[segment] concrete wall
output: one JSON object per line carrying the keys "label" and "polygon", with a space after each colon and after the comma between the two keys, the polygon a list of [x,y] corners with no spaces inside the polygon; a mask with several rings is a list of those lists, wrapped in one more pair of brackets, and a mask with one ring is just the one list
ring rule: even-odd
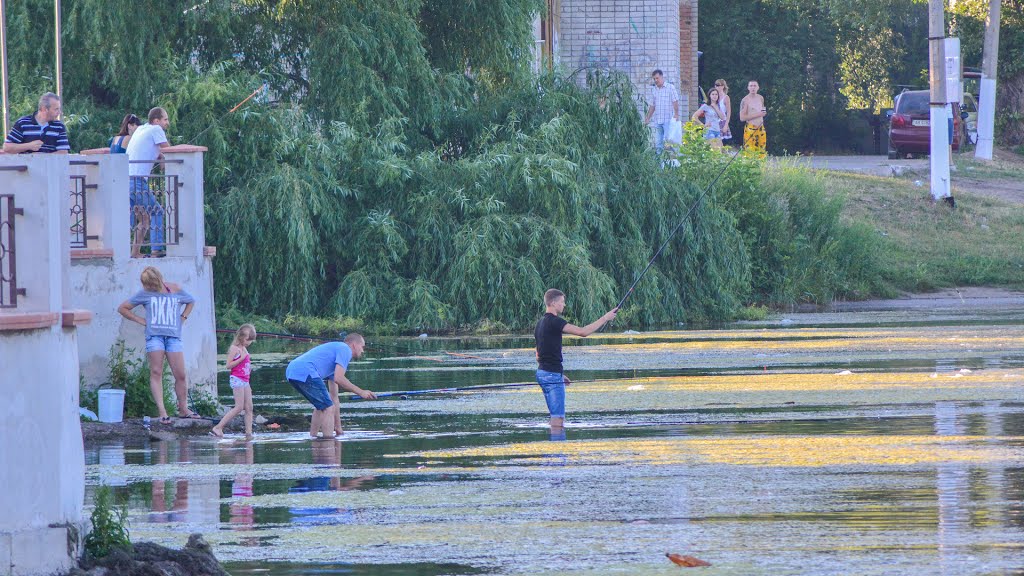
{"label": "concrete wall", "polygon": [[[675,85],[680,93],[681,113],[689,108],[689,101],[693,92],[692,78],[695,74],[695,55],[688,62],[694,66],[694,70],[681,70],[683,49],[691,49],[680,45],[681,15],[683,4],[693,4],[694,24],[697,0],[599,0],[561,0],[558,17],[558,55],[561,68],[567,72],[589,68],[618,70],[628,75],[640,97],[645,97],[651,84],[651,72],[656,69],[663,70],[667,81]],[[696,28],[687,40],[695,46]],[[576,76],[584,79],[585,71]],[[642,110],[642,103],[638,101],[638,108]]]}
{"label": "concrete wall", "polygon": [[[196,259],[169,256],[161,259],[125,259],[119,262],[109,258],[75,259],[69,269],[74,305],[95,312],[92,323],[82,328],[79,343],[81,370],[87,386],[96,386],[109,380],[108,358],[111,346],[120,338],[141,357],[145,356],[144,327],[126,320],[116,312],[118,306],[141,288],[139,277],[145,267],[152,265],[160,270],[168,282],[178,283],[198,300],[184,327],[182,337],[189,384],[203,388],[212,394],[216,393],[216,341],[213,299],[213,273],[210,258]],[[144,316],[144,311],[140,308],[135,312]]]}
{"label": "concrete wall", "polygon": [[79,398],[77,324],[88,320],[88,314],[71,310],[68,281],[68,159],[57,155],[0,155],[0,167],[25,167],[19,171],[0,170],[0,192],[14,194],[16,206],[25,212],[15,218],[16,262],[18,286],[25,289],[25,295],[18,298],[16,308],[0,309],[0,388],[4,396],[0,406],[0,549],[0,575],[41,575],[69,569],[77,553],[83,526],[82,510],[84,494],[84,456],[78,412]]}
{"label": "concrete wall", "polygon": [[145,354],[144,328],[121,317],[115,309],[142,287],[139,280],[142,269],[151,265],[159,269],[167,281],[179,284],[198,300],[182,333],[189,384],[216,394],[216,345],[212,261],[212,253],[205,245],[203,170],[203,147],[176,146],[164,151],[165,158],[177,163],[167,163],[166,174],[178,176],[182,186],[177,200],[179,244],[167,246],[167,256],[159,259],[130,258],[128,181],[126,156],[104,154],[72,155],[73,169],[81,170],[97,188],[89,197],[89,231],[101,239],[90,243],[89,250],[71,250],[70,284],[72,301],[76,307],[94,312],[93,322],[82,330],[79,351],[82,373],[87,386],[94,387],[109,381],[109,351],[119,337],[142,358]]}

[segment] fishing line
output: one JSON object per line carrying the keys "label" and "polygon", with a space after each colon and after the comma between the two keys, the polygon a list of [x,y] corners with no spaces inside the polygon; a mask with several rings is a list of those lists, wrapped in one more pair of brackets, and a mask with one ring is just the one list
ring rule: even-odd
{"label": "fishing line", "polygon": [[[501,384],[490,384],[420,390],[403,391],[376,393],[377,399],[392,397],[401,397],[430,394],[460,392],[467,391],[497,389],[530,386],[537,386],[537,381],[530,381],[528,382],[521,382]],[[660,376],[641,376],[643,377],[575,380],[571,384],[583,383],[606,382],[620,382],[656,378]],[[357,395],[351,395],[349,399],[356,400],[363,399]]]}
{"label": "fishing line", "polygon": [[236,111],[247,102],[261,92],[267,89],[268,85],[265,83],[255,90],[248,96],[232,108],[226,113],[211,123],[189,141],[185,144],[190,145],[196,141],[204,134],[213,127],[219,124],[225,118]]}
{"label": "fishing line", "polygon": [[709,193],[713,187],[741,152],[741,148],[737,150],[721,170],[698,197],[683,217],[671,232],[668,237],[647,263],[645,267],[633,282],[615,308],[617,310],[621,309],[624,304],[640,281],[650,269],[657,258],[663,252],[670,242],[699,204],[703,197]]}

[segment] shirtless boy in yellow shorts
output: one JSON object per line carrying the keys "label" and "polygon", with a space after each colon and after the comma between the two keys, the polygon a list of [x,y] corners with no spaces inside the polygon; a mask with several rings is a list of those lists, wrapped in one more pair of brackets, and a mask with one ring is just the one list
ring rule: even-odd
{"label": "shirtless boy in yellow shorts", "polygon": [[757,80],[751,80],[748,84],[748,95],[741,100],[740,117],[741,122],[745,122],[744,135],[744,145],[747,149],[762,153],[766,151],[766,133],[764,125],[764,118],[767,114],[763,96],[758,94],[759,86]]}

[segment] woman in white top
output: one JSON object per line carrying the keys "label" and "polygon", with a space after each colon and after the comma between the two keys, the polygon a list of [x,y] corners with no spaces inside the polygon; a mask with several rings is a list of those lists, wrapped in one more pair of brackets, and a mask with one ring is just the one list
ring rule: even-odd
{"label": "woman in white top", "polygon": [[720,93],[717,88],[712,88],[708,93],[708,103],[701,105],[691,118],[692,122],[697,122],[702,117],[705,130],[704,133],[704,138],[710,140],[713,147],[717,148],[721,146],[721,124],[724,114],[721,109],[720,100]]}
{"label": "woman in white top", "polygon": [[720,94],[720,107],[724,115],[722,121],[721,130],[722,134],[721,138],[723,142],[728,142],[732,137],[731,131],[729,124],[731,117],[731,100],[728,94],[728,85],[725,79],[717,79],[715,82],[715,88],[719,90]]}

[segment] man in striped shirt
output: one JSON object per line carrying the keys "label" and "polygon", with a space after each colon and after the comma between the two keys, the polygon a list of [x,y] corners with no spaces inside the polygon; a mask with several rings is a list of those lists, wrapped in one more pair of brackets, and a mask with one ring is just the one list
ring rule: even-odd
{"label": "man in striped shirt", "polygon": [[668,129],[670,121],[679,119],[679,96],[675,87],[671,83],[666,83],[661,69],[655,69],[652,74],[654,85],[651,89],[648,100],[648,109],[644,124],[649,124],[654,128],[656,154],[660,155],[663,150],[665,133]]}
{"label": "man in striped shirt", "polygon": [[17,120],[7,136],[3,145],[3,151],[10,154],[39,152],[67,154],[70,149],[66,128],[59,120],[62,111],[60,98],[56,94],[48,92],[40,97],[37,113],[33,115],[27,115]]}

